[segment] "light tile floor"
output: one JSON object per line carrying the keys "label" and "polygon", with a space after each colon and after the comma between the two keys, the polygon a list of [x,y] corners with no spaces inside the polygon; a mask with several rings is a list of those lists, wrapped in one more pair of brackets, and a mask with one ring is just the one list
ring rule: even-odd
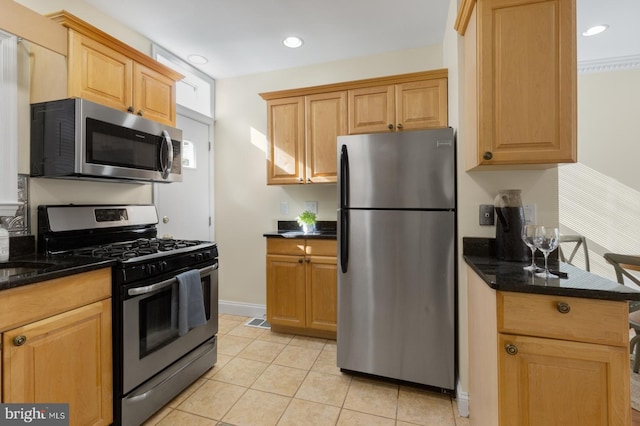
{"label": "light tile floor", "polygon": [[336,366],[336,341],[283,334],[244,325],[250,318],[223,314],[219,318],[219,331],[218,362],[213,368],[145,423],[146,426],[192,425],[249,426],[365,425],[370,426],[380,425],[401,426],[421,425],[434,426],[469,426],[469,420],[458,416],[456,403],[450,397],[437,393],[344,374]]}

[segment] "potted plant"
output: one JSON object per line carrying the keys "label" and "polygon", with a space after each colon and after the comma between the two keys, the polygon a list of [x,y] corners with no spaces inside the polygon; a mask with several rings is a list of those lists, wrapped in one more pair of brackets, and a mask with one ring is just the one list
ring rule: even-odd
{"label": "potted plant", "polygon": [[310,233],[315,231],[316,217],[316,213],[309,211],[303,211],[296,219],[299,225],[302,226],[303,231],[305,234]]}

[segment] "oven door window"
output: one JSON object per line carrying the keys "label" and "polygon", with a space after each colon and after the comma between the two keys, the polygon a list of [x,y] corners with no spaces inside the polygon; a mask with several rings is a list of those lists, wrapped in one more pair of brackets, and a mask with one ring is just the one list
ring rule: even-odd
{"label": "oven door window", "polygon": [[177,283],[166,290],[149,297],[140,300],[139,305],[139,325],[140,347],[140,358],[144,357],[156,350],[170,343],[178,338],[177,311]]}
{"label": "oven door window", "polygon": [[[139,341],[140,359],[169,344],[179,338],[178,331],[178,284],[176,283],[162,291],[151,296],[140,299],[138,303],[139,321]],[[203,277],[202,282],[205,313],[207,320],[211,319],[210,293],[209,277]]]}

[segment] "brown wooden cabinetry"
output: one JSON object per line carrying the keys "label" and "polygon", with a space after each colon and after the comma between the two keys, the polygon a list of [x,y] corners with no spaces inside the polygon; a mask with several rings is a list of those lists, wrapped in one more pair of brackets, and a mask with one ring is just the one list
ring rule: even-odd
{"label": "brown wooden cabinetry", "polygon": [[548,164],[577,162],[576,132],[577,112],[576,8],[575,0],[466,0],[461,3],[456,28],[464,37],[465,72],[464,81],[465,105],[464,109],[466,169],[499,165]]}
{"label": "brown wooden cabinetry", "polygon": [[469,303],[469,351],[470,419],[473,425],[505,425],[526,424],[531,426],[556,424],[571,425],[631,425],[629,363],[628,302],[496,291],[492,289],[471,269],[467,267]]}
{"label": "brown wooden cabinetry", "polygon": [[288,332],[335,339],[337,323],[337,248],[335,240],[324,240],[267,238],[267,319],[274,331]]}
{"label": "brown wooden cabinetry", "polygon": [[111,270],[107,268],[2,291],[0,299],[0,330],[2,334],[2,403],[69,403],[70,425],[109,425],[113,422],[112,405],[112,339],[111,316]]}
{"label": "brown wooden cabinetry", "polygon": [[[176,97],[175,90],[176,81],[180,80],[183,76],[63,10],[48,17],[65,26],[68,30],[67,90],[66,97],[79,97],[117,109],[137,114],[153,120],[175,126]],[[32,93],[32,101],[51,100],[51,93]],[[48,72],[60,72],[52,70]]]}
{"label": "brown wooden cabinetry", "polygon": [[337,181],[337,136],[358,133],[383,132],[393,131],[431,128],[447,126],[447,70],[435,70],[426,72],[415,73],[260,94],[267,102],[268,127],[267,184],[331,183]]}
{"label": "brown wooden cabinetry", "polygon": [[435,79],[422,81],[349,90],[349,134],[355,134],[446,127],[448,122],[447,109],[447,79]]}
{"label": "brown wooden cabinetry", "polygon": [[346,134],[346,92],[327,93],[278,99],[268,101],[269,147],[267,162],[267,184],[288,184],[336,182],[337,176],[336,146],[337,136]]}

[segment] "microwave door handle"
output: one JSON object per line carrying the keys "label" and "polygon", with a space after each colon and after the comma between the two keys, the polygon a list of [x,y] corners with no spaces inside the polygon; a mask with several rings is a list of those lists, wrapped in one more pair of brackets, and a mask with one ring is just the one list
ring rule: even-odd
{"label": "microwave door handle", "polygon": [[162,154],[160,158],[161,160],[161,170],[163,179],[167,179],[171,171],[174,157],[172,140],[170,136],[166,130],[162,130],[163,141],[161,146],[163,149],[166,145],[166,153],[167,163],[165,167],[163,159],[164,157]]}
{"label": "microwave door handle", "polygon": [[[177,282],[177,278],[172,278],[167,280],[147,286],[132,288],[128,290],[128,296],[137,296],[152,293],[159,290],[170,286]],[[199,270],[201,277],[217,269],[218,269],[218,263],[214,264],[214,265],[203,268]]]}

